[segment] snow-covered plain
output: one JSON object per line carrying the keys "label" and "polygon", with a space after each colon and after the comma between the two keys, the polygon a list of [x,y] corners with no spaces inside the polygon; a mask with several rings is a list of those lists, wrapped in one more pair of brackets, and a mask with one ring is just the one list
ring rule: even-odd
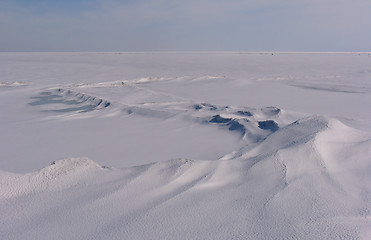
{"label": "snow-covered plain", "polygon": [[0,53],[0,239],[369,239],[371,234],[371,58],[369,53],[179,53]]}

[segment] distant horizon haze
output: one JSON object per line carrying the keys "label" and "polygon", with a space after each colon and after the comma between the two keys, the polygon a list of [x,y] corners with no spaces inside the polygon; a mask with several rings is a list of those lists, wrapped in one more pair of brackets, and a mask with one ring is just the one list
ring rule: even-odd
{"label": "distant horizon haze", "polygon": [[58,1],[36,0],[31,1],[21,0],[0,0],[0,52],[168,52],[210,52],[328,52],[371,52],[371,1],[365,0],[348,1],[344,0],[302,0],[296,1],[278,0],[213,0],[172,1],[168,0],[74,0]]}

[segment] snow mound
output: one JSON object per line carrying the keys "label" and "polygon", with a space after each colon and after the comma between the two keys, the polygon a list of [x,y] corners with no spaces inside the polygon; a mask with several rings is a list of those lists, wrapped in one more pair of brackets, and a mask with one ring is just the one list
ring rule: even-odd
{"label": "snow mound", "polygon": [[64,176],[78,173],[79,174],[93,170],[101,169],[102,167],[95,162],[87,158],[65,158],[67,159],[59,160],[54,162],[49,166],[44,168],[39,171],[39,174],[42,175],[51,180],[54,179]]}
{"label": "snow mound", "polygon": [[3,186],[0,197],[0,199],[10,199],[16,197],[39,193],[47,190],[50,191],[59,191],[62,189],[67,189],[81,184],[81,180],[86,179],[96,174],[100,171],[107,169],[99,165],[93,161],[86,158],[68,158],[53,162],[52,164],[36,172],[23,175],[8,173],[0,173],[0,185]]}

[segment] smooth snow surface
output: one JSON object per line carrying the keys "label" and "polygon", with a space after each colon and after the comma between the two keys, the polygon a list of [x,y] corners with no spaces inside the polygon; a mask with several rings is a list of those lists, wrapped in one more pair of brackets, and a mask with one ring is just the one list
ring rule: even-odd
{"label": "smooth snow surface", "polygon": [[0,53],[0,149],[0,239],[368,239],[371,234],[371,58],[365,53],[171,53]]}

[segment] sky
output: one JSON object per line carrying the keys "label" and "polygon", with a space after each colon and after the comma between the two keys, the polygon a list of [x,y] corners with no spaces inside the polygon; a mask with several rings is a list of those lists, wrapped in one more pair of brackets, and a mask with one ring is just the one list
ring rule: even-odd
{"label": "sky", "polygon": [[0,0],[0,51],[25,51],[29,52],[48,51],[195,51],[371,51],[371,0],[176,0],[10,0]]}

